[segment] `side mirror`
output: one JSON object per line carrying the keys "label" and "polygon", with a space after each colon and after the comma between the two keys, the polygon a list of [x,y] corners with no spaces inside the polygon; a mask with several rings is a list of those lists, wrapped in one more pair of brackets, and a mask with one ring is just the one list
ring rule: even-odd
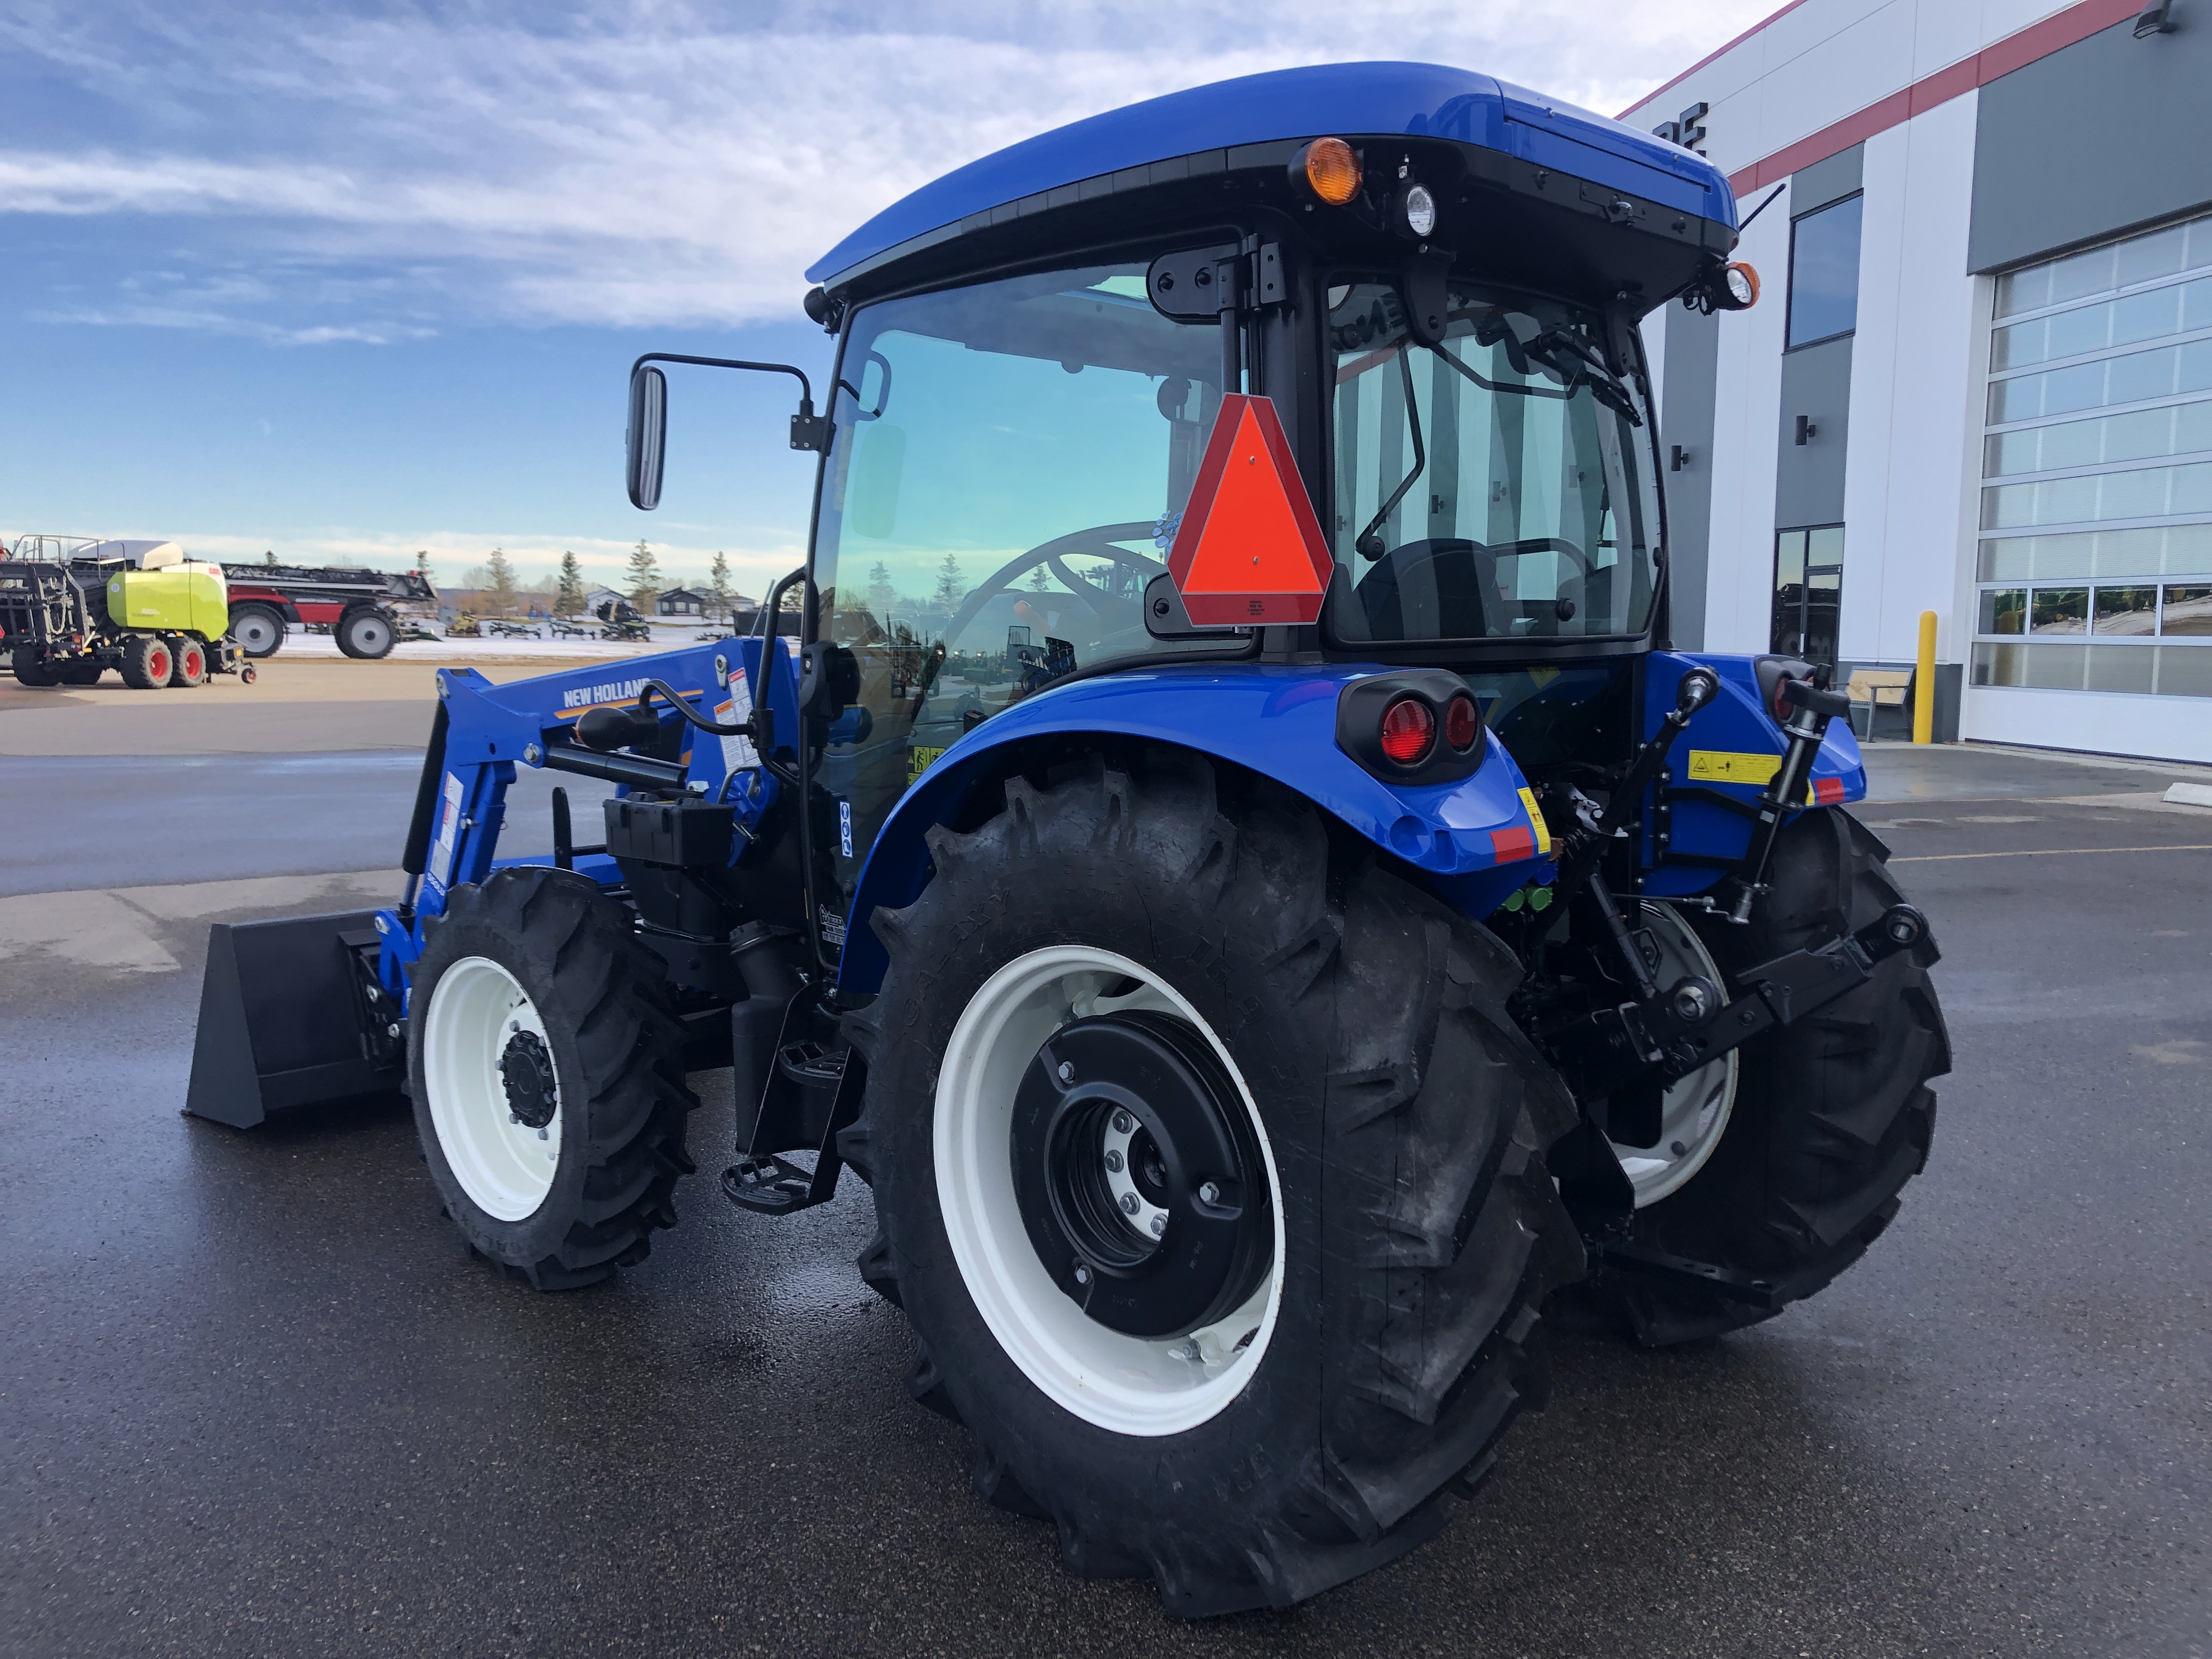
{"label": "side mirror", "polygon": [[634,507],[651,511],[658,507],[662,488],[666,421],[666,381],[661,369],[641,363],[631,375],[626,460],[627,492]]}

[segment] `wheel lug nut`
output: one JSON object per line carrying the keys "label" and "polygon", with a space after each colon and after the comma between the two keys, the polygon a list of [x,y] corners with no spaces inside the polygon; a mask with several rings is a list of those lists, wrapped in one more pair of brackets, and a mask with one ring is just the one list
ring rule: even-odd
{"label": "wheel lug nut", "polygon": [[1074,1069],[1071,1062],[1062,1060],[1057,1067],[1057,1075],[1063,1084],[1073,1083],[1074,1077]]}
{"label": "wheel lug nut", "polygon": [[1125,1161],[1122,1154],[1117,1150],[1108,1150],[1104,1155],[1104,1165],[1109,1171],[1119,1172],[1123,1169]]}
{"label": "wheel lug nut", "polygon": [[1220,1197],[1220,1189],[1215,1182],[1209,1181],[1201,1183],[1198,1190],[1198,1195],[1200,1200],[1208,1205],[1217,1204]]}
{"label": "wheel lug nut", "polygon": [[1166,1220],[1164,1215],[1154,1215],[1150,1223],[1150,1231],[1155,1238],[1161,1237],[1165,1231]]}
{"label": "wheel lug nut", "polygon": [[1123,1110],[1115,1110],[1111,1120],[1113,1129],[1118,1133],[1130,1133],[1134,1128],[1134,1121],[1129,1114]]}
{"label": "wheel lug nut", "polygon": [[1088,1285],[1091,1279],[1091,1270],[1086,1266],[1079,1264],[1074,1267],[1073,1276],[1078,1285]]}
{"label": "wheel lug nut", "polygon": [[1686,1155],[1687,1148],[1685,1143],[1680,1140],[1675,1140],[1670,1144],[1670,1152],[1673,1156],[1679,1158]]}
{"label": "wheel lug nut", "polygon": [[1137,1194],[1133,1192],[1123,1194],[1119,1201],[1120,1206],[1125,1213],[1133,1216],[1139,1208],[1140,1201]]}
{"label": "wheel lug nut", "polygon": [[544,1140],[549,1139],[549,1130],[544,1127],[539,1127],[537,1132],[538,1139]]}

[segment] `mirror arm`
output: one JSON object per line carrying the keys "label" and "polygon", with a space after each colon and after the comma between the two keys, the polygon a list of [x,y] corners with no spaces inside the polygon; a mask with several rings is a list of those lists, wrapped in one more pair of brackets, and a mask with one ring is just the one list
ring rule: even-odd
{"label": "mirror arm", "polygon": [[791,418],[790,446],[793,450],[827,451],[830,437],[830,423],[826,416],[816,414],[810,379],[804,371],[790,364],[742,360],[730,360],[678,354],[650,353],[641,356],[633,364],[632,376],[647,363],[661,362],[722,368],[791,375],[800,383],[801,400],[799,412]]}

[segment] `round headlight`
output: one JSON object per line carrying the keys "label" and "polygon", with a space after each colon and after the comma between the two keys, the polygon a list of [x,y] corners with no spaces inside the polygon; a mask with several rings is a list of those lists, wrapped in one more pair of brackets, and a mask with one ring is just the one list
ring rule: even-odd
{"label": "round headlight", "polygon": [[1759,296],[1759,284],[1755,269],[1747,263],[1735,262],[1725,266],[1724,281],[1728,295],[1735,308],[1747,309],[1754,305]]}
{"label": "round headlight", "polygon": [[1437,204],[1432,194],[1424,184],[1413,183],[1406,191],[1402,203],[1402,210],[1406,229],[1416,238],[1425,240],[1434,233],[1437,218]]}

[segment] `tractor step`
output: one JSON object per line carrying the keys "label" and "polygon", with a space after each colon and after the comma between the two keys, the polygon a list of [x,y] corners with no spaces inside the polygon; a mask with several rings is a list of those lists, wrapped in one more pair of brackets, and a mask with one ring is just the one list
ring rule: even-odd
{"label": "tractor step", "polygon": [[820,1091],[833,1095],[842,1080],[849,1049],[810,1040],[787,1042],[777,1052],[777,1069],[785,1079],[808,1091]]}
{"label": "tractor step", "polygon": [[725,1169],[720,1178],[721,1191],[737,1206],[758,1213],[781,1216],[824,1201],[829,1194],[815,1195],[816,1175],[774,1154],[744,1159]]}

